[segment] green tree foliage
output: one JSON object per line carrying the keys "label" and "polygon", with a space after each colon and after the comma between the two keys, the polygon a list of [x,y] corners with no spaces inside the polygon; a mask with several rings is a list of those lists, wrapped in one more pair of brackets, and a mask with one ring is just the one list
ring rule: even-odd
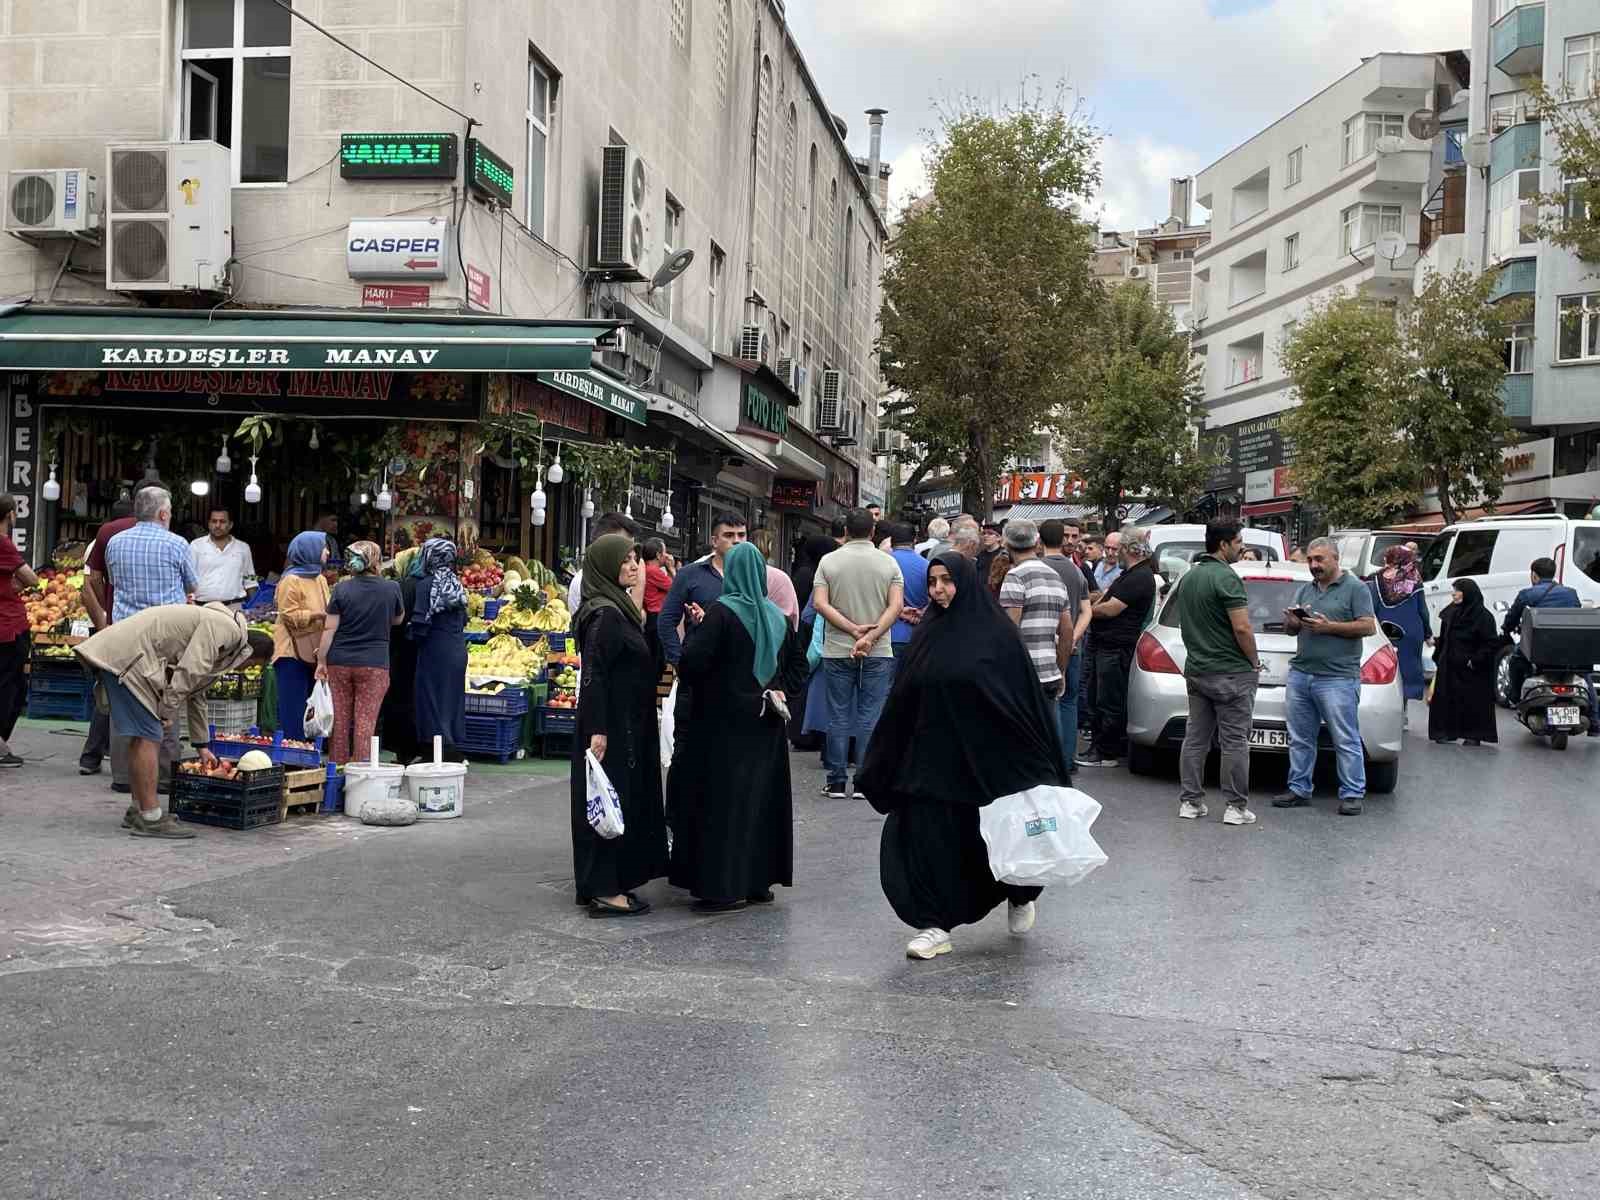
{"label": "green tree foliage", "polygon": [[1570,197],[1566,191],[1541,196],[1543,208],[1533,229],[1539,237],[1565,248],[1587,262],[1600,262],[1600,94],[1576,95],[1567,88],[1549,89],[1541,79],[1526,80],[1534,118],[1539,121],[1544,136],[1554,143],[1555,152],[1551,159],[1559,179],[1570,181]]}
{"label": "green tree foliage", "polygon": [[951,468],[960,478],[967,512],[988,514],[999,468],[1033,444],[1069,396],[1067,370],[1080,350],[1098,290],[1091,276],[1092,228],[1076,216],[1072,204],[1089,196],[1099,183],[1098,134],[1057,95],[1053,102],[1035,97],[991,111],[970,104],[946,117],[927,160],[931,190],[910,209],[891,243],[883,279],[881,350],[886,380],[906,398],[888,409],[893,424],[928,453],[906,486],[938,467]]}

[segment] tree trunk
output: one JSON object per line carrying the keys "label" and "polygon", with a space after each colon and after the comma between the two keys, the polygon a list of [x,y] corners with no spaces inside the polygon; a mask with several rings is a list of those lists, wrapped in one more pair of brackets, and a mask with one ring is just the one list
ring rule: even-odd
{"label": "tree trunk", "polygon": [[963,511],[973,514],[980,522],[988,521],[992,512],[996,481],[992,467],[989,435],[987,430],[973,421],[968,428],[968,457],[962,468]]}
{"label": "tree trunk", "polygon": [[1439,472],[1438,477],[1437,490],[1441,508],[1441,515],[1445,526],[1455,524],[1459,518],[1451,492],[1451,488],[1448,474],[1444,472]]}

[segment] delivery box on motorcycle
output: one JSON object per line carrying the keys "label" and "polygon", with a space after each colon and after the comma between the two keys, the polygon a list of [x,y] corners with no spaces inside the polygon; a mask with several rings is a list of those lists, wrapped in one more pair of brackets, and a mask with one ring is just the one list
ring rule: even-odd
{"label": "delivery box on motorcycle", "polygon": [[1531,608],[1526,611],[1521,623],[1521,649],[1524,656],[1537,667],[1544,670],[1563,669],[1585,673],[1594,670],[1600,663],[1600,609],[1573,609]]}

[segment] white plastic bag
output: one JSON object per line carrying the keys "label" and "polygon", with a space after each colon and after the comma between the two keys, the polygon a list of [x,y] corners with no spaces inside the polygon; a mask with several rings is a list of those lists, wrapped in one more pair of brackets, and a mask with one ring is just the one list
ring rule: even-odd
{"label": "white plastic bag", "polygon": [[316,680],[308,699],[303,716],[303,729],[306,737],[314,739],[331,735],[334,722],[334,710],[331,690],[326,681]]}
{"label": "white plastic bag", "polygon": [[1078,789],[1047,785],[1002,797],[979,809],[981,832],[987,846],[992,874],[997,881],[1024,886],[1076,883],[1108,860],[1089,830],[1101,811],[1101,805]]}
{"label": "white plastic bag", "polygon": [[673,756],[675,727],[675,708],[678,696],[678,680],[674,678],[673,684],[661,708],[659,722],[659,743],[661,768],[665,770],[670,767]]}
{"label": "white plastic bag", "polygon": [[623,817],[616,792],[600,762],[591,751],[586,751],[587,787],[586,816],[590,825],[599,836],[606,839],[613,839],[623,834],[625,830]]}

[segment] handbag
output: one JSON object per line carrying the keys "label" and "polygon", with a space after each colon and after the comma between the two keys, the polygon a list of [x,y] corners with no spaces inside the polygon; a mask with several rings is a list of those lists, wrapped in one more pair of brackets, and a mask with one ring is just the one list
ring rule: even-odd
{"label": "handbag", "polygon": [[625,833],[624,820],[617,794],[600,762],[591,751],[586,751],[586,818],[596,834],[605,839],[613,839]]}

